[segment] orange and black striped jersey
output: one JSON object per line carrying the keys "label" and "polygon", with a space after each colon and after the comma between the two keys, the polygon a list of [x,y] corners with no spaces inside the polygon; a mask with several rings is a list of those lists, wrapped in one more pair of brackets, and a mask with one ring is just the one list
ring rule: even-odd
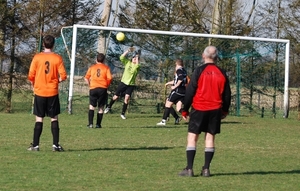
{"label": "orange and black striped jersey", "polygon": [[101,88],[108,88],[112,80],[112,77],[110,69],[108,66],[102,63],[98,63],[89,67],[89,68],[85,76],[86,81],[88,81],[90,89]]}
{"label": "orange and black striped jersey", "polygon": [[49,97],[53,96],[58,95],[58,90],[59,78],[62,82],[63,81],[67,78],[67,74],[64,65],[63,60],[61,56],[55,53],[51,52],[42,52],[35,55],[31,63],[28,76],[28,80],[33,84],[34,90],[34,94],[44,97]]}

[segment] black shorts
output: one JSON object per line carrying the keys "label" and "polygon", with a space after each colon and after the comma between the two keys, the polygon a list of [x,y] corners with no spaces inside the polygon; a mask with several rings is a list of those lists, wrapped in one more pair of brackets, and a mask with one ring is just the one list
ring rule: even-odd
{"label": "black shorts", "polygon": [[33,114],[39,117],[43,117],[47,116],[53,118],[59,114],[60,114],[60,105],[59,96],[57,95],[49,97],[43,97],[36,95],[34,97],[34,109]]}
{"label": "black shorts", "polygon": [[169,101],[176,104],[179,100],[180,101],[183,102],[184,100],[184,95],[182,95],[178,94],[173,91],[169,94],[169,95],[167,99]]}
{"label": "black shorts", "polygon": [[90,105],[92,105],[94,107],[99,106],[97,107],[101,107],[105,105],[106,105],[107,99],[107,89],[105,88],[94,88],[96,89],[91,89],[89,92],[89,97]]}
{"label": "black shorts", "polygon": [[127,93],[130,97],[132,93],[135,87],[136,86],[128,85],[127,85],[122,82],[118,85],[116,92],[115,91],[115,95],[122,97],[126,95]]}
{"label": "black shorts", "polygon": [[221,119],[221,109],[206,111],[200,111],[192,109],[189,116],[190,118],[188,128],[188,132],[194,133],[197,134],[201,134],[201,132],[207,132],[214,135],[220,133]]}

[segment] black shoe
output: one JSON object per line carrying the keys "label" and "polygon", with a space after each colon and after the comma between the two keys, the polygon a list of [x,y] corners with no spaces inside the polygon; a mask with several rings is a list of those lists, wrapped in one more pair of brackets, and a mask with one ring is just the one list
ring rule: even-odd
{"label": "black shoe", "polygon": [[39,151],[39,146],[35,146],[35,148],[32,143],[31,143],[29,147],[26,149],[29,151]]}
{"label": "black shoe", "polygon": [[180,176],[193,177],[194,175],[193,170],[192,169],[188,169],[186,168],[182,170],[178,175]]}
{"label": "black shoe", "polygon": [[59,145],[58,146],[54,145],[52,147],[52,151],[56,152],[55,151],[61,152],[65,150]]}
{"label": "black shoe", "polygon": [[88,126],[87,124],[87,128],[93,128],[93,124],[89,124]]}
{"label": "black shoe", "polygon": [[95,129],[96,128],[102,128],[102,126],[100,125],[96,125]]}
{"label": "black shoe", "polygon": [[181,118],[179,116],[176,120],[175,118],[175,125],[178,125],[181,120]]}
{"label": "black shoe", "polygon": [[206,177],[210,177],[210,170],[208,169],[203,169],[200,174],[201,176]]}

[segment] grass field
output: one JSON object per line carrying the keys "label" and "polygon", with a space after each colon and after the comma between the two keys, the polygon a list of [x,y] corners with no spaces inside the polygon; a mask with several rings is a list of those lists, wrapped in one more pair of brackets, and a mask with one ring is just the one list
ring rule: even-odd
{"label": "grass field", "polygon": [[[161,118],[161,114],[128,114],[126,120],[122,120],[118,114],[106,114],[103,120],[102,129],[86,129],[87,113],[70,115],[66,114],[60,114],[61,145],[65,148],[65,152],[51,152],[52,140],[49,118],[45,118],[44,129],[41,139],[40,152],[31,152],[26,150],[32,139],[34,116],[27,113],[18,113],[10,114],[0,113],[0,132],[1,136],[0,143],[0,190],[28,190],[32,191],[55,190],[79,190],[94,191],[98,190],[113,191],[152,191],[162,190],[166,191],[203,190],[262,190],[266,191],[275,190],[300,190],[300,156],[299,121],[293,118],[285,119],[280,118],[276,119],[252,117],[238,117],[230,116],[223,121],[221,134],[216,137],[216,152],[211,165],[212,177],[208,178],[197,176],[193,178],[181,177],[177,175],[186,165],[185,151],[187,124],[182,121],[180,125],[173,125],[173,118],[166,127],[159,127],[155,125]],[[203,140],[201,136],[195,161],[194,170],[198,175],[203,164]]]}

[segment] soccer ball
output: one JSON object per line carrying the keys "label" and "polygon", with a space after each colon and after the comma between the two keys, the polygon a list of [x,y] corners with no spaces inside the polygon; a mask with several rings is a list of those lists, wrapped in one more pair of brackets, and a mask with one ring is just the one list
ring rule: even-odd
{"label": "soccer ball", "polygon": [[116,38],[119,42],[120,40],[120,42],[125,40],[125,34],[123,32],[119,32],[118,34],[117,32]]}

